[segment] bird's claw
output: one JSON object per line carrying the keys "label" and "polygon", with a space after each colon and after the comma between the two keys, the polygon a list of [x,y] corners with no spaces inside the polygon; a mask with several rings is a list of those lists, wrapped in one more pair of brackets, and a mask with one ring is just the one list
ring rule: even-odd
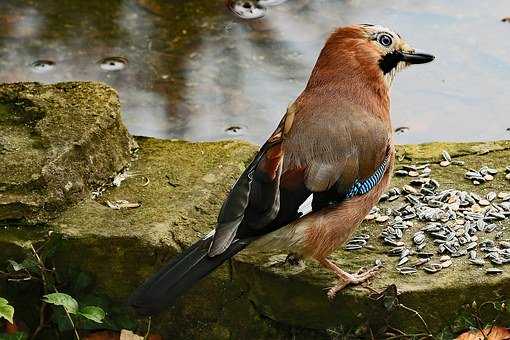
{"label": "bird's claw", "polygon": [[367,270],[364,267],[360,268],[356,274],[350,274],[346,277],[342,277],[334,286],[328,289],[327,295],[330,300],[334,298],[338,292],[345,288],[346,286],[351,285],[357,285],[362,283],[373,277],[382,266],[377,265]]}

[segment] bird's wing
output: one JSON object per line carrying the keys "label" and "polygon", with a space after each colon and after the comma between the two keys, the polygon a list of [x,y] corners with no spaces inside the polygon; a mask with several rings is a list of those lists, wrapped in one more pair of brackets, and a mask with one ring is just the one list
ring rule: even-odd
{"label": "bird's wing", "polygon": [[214,236],[209,251],[210,256],[221,254],[232,243],[241,223],[248,229],[256,229],[267,225],[276,218],[280,210],[280,185],[284,153],[282,146],[284,135],[289,131],[294,119],[295,111],[291,105],[275,131],[262,147],[234,185],[223,205],[219,214]]}
{"label": "bird's wing", "polygon": [[319,114],[309,114],[306,119],[300,120],[295,124],[295,134],[291,133],[285,141],[286,159],[291,165],[306,164],[305,179],[305,184],[313,193],[312,209],[316,211],[326,206],[339,203],[349,196],[354,185],[367,179],[374,175],[387,158],[392,136],[389,123],[356,107],[340,107],[329,111],[325,110]]}
{"label": "bird's wing", "polygon": [[353,115],[352,108],[341,109],[335,108],[330,112],[310,113],[294,104],[289,109],[276,130],[264,145],[238,180],[224,203],[220,212],[214,237],[209,250],[209,256],[218,255],[228,248],[234,239],[264,234],[274,230],[297,218],[299,206],[313,193],[314,200],[312,205],[315,211],[327,205],[337,203],[346,197],[358,178],[371,176],[384,159],[388,138],[387,130],[380,121],[363,112]]}

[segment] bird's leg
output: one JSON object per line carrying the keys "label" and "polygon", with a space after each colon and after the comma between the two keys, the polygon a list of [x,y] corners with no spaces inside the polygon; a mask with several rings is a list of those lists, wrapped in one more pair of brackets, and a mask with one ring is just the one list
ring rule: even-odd
{"label": "bird's leg", "polygon": [[365,282],[368,279],[374,276],[377,271],[381,266],[377,265],[365,271],[361,269],[355,274],[351,274],[344,271],[340,268],[333,262],[327,258],[323,258],[318,260],[321,265],[333,271],[339,279],[336,285],[332,287],[328,290],[327,296],[331,299],[335,297],[336,293],[338,292],[350,284],[355,285]]}

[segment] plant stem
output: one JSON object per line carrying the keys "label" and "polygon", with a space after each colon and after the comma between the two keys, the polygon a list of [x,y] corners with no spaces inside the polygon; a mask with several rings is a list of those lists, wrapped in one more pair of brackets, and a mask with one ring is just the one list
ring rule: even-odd
{"label": "plant stem", "polygon": [[[44,292],[47,293],[48,291],[47,282],[45,274],[46,268],[44,263],[33,246],[31,244],[31,248],[34,255],[39,265],[39,269],[41,270],[41,276],[43,283]],[[64,310],[73,328],[74,333],[77,340],[81,340],[73,320],[71,316],[65,307],[64,306]],[[57,287],[53,287],[54,291],[58,293]]]}
{"label": "plant stem", "polygon": [[64,308],[64,310],[69,320],[70,321],[74,331],[75,336],[77,340],[80,340],[80,337],[78,333],[75,325],[73,321],[71,316],[68,311]]}
{"label": "plant stem", "polygon": [[427,324],[423,318],[418,311],[415,310],[400,303],[399,302],[399,307],[400,307],[408,311],[412,312],[417,316],[418,316],[421,321],[423,324],[428,334],[427,336],[429,337],[433,337],[432,336]]}
{"label": "plant stem", "polygon": [[144,340],[148,340],[149,336],[150,336],[151,322],[151,316],[149,316],[148,319],[148,324],[146,333],[143,339]]}
{"label": "plant stem", "polygon": [[39,324],[38,326],[33,333],[31,337],[31,340],[35,340],[40,331],[45,327],[45,321],[44,319],[45,309],[47,305],[45,302],[42,302],[40,309],[39,316]]}

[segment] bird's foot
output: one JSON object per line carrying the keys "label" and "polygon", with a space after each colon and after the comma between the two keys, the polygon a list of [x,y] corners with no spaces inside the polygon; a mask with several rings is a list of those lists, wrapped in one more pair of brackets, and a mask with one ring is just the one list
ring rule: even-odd
{"label": "bird's foot", "polygon": [[381,267],[381,266],[377,265],[365,271],[363,267],[355,274],[350,274],[342,270],[340,271],[335,271],[339,279],[338,283],[329,289],[327,294],[329,299],[333,299],[337,293],[349,285],[357,285],[362,283],[374,276]]}

